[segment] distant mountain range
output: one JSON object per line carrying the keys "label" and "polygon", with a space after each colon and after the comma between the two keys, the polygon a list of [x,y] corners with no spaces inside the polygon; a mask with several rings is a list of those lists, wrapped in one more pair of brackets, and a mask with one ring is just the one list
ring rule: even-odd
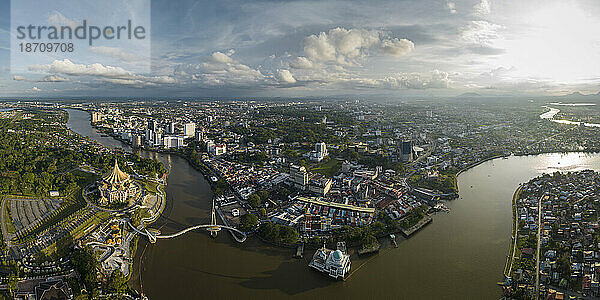
{"label": "distant mountain range", "polygon": [[581,92],[577,91],[563,96],[556,96],[559,97],[595,97],[600,96],[600,92],[593,94],[582,94]]}
{"label": "distant mountain range", "polygon": [[461,94],[455,97],[480,97],[481,95],[477,93],[473,92],[468,92]]}

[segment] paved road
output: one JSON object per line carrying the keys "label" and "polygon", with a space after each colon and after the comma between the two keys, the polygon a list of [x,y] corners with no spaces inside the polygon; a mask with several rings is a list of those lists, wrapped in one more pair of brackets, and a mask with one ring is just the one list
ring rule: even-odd
{"label": "paved road", "polygon": [[[518,225],[519,217],[517,209],[517,205],[518,197],[523,186],[524,185],[520,185],[513,195],[513,205],[512,210],[513,208],[514,226],[514,230],[513,243],[512,250],[507,258],[510,261],[507,261],[507,267],[505,268],[505,276],[510,276],[512,272],[512,268],[514,260],[516,255],[516,251],[518,239],[518,229],[519,231]],[[506,268],[509,270],[506,272]]]}
{"label": "paved road", "polygon": [[541,241],[541,224],[542,226],[541,220],[542,214],[541,207],[542,199],[546,196],[544,195],[543,195],[539,198],[538,203],[538,223],[537,244],[536,269],[536,299],[539,299],[539,291],[540,265],[540,261]]}
{"label": "paved road", "polygon": [[5,205],[7,198],[8,197],[4,197],[2,200],[1,207],[0,220],[1,224],[1,228],[4,240],[9,250],[12,245],[10,238],[8,235],[8,232],[6,228],[5,218],[5,214],[6,210]]}

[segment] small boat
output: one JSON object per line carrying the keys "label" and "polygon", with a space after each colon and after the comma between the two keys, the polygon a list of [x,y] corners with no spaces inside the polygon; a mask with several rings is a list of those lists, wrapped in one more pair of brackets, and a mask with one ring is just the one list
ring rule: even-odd
{"label": "small boat", "polygon": [[218,181],[217,177],[213,176],[211,177],[210,178],[212,182],[217,182]]}

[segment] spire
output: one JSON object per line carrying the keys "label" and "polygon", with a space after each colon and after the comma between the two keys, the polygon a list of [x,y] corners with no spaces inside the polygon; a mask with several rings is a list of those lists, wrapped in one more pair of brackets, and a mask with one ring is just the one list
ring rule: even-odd
{"label": "spire", "polygon": [[111,183],[112,184],[120,184],[124,182],[129,179],[129,175],[120,170],[117,161],[117,159],[115,159],[115,163],[113,169],[111,173],[105,177],[105,180]]}

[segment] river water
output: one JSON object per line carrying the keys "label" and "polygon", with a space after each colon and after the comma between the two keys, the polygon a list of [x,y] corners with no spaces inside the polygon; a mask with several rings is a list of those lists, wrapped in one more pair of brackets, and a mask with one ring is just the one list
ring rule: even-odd
{"label": "river water", "polygon": [[[206,232],[192,232],[175,239],[160,240],[154,245],[141,240],[135,258],[134,276],[130,282],[138,291],[142,282],[144,293],[151,299],[249,298],[253,299],[280,298],[343,298],[362,299],[366,298],[445,299],[498,299],[501,291],[495,283],[501,280],[509,244],[512,223],[511,204],[512,195],[519,184],[543,173],[587,169],[600,170],[600,156],[595,154],[570,153],[515,157],[484,162],[458,176],[459,198],[448,203],[451,212],[436,215],[433,222],[408,240],[399,241],[399,248],[387,247],[375,256],[359,259],[356,255],[352,255],[352,275],[344,282],[337,282],[308,268],[308,259],[314,251],[306,250],[304,260],[292,259],[293,250],[269,247],[252,238],[240,245],[223,231],[216,239],[210,238]],[[207,181],[184,160],[179,157],[143,152],[145,156],[153,156],[171,164],[171,170],[166,191],[169,203],[163,217],[154,226],[162,226],[161,232],[169,233],[208,220],[212,194]],[[69,127],[75,131],[95,139],[108,147],[124,146],[111,138],[99,136],[90,125],[88,113],[70,109]]]}
{"label": "river water", "polygon": [[[554,116],[560,112],[560,110],[552,107],[546,106],[542,107],[549,109],[549,111],[538,116],[542,119],[546,119],[553,122],[561,124],[574,125],[580,126],[595,127],[600,127],[600,124],[596,123],[590,123],[573,121],[561,119],[554,119]],[[570,106],[595,106],[595,104],[582,103],[575,104],[550,103],[553,105]]]}

